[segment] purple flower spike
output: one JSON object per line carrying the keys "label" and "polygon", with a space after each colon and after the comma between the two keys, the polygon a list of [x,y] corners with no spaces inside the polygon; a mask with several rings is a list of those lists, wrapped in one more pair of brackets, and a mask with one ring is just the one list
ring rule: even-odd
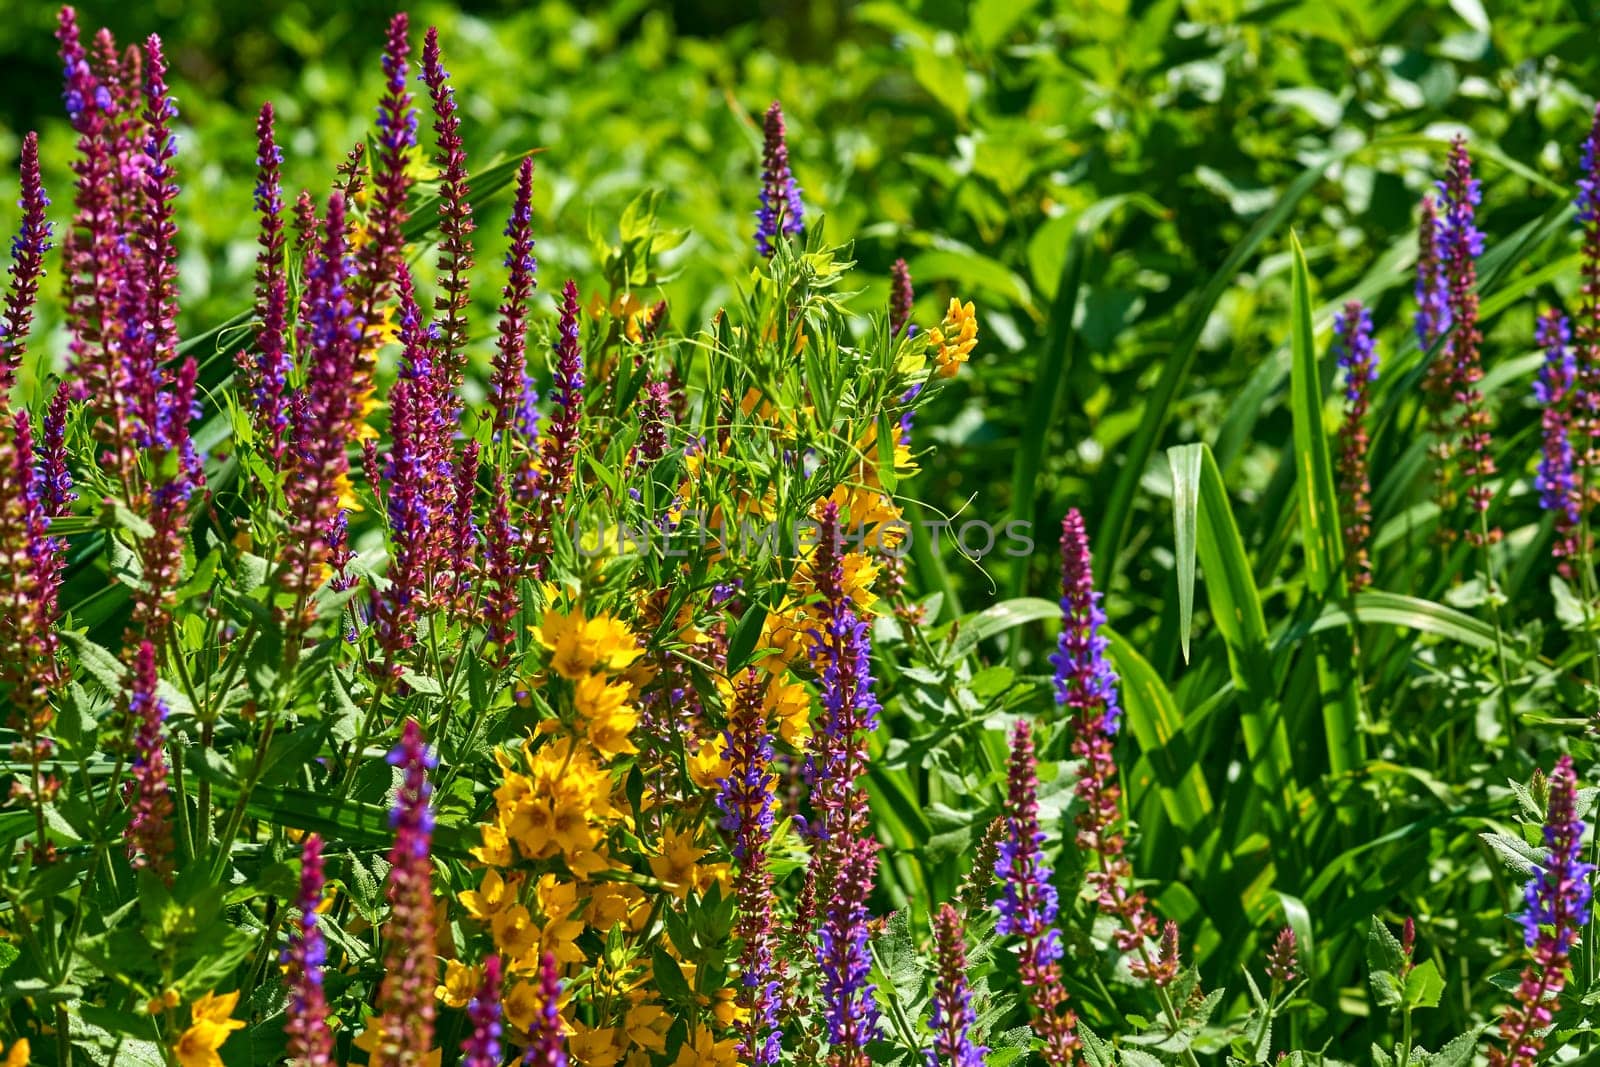
{"label": "purple flower spike", "polygon": [[318,909],[322,902],[324,885],[323,841],[316,833],[307,835],[303,842],[298,917],[292,921],[289,941],[281,956],[289,995],[285,1025],[288,1059],[297,1067],[330,1067],[333,1062],[332,1034],[328,1026],[328,1009],[324,985],[326,946],[319,924]]}
{"label": "purple flower spike", "polygon": [[967,957],[961,914],[947,902],[933,916],[934,949],[936,969],[930,1026],[934,1033],[934,1047],[926,1053],[928,1067],[983,1067],[988,1048],[974,1042],[973,1033],[977,1019],[967,981]]}
{"label": "purple flower spike", "polygon": [[718,780],[717,808],[722,812],[720,827],[731,836],[737,871],[733,884],[739,912],[734,932],[742,941],[738,1005],[746,1014],[740,1025],[739,1053],[743,1061],[761,1067],[777,1063],[782,1052],[778,1013],[781,997],[773,960],[774,925],[772,875],[766,854],[774,826],[776,775],[771,769],[774,752],[764,706],[765,693],[756,670],[751,668],[738,677],[723,746],[731,767],[728,777]]}
{"label": "purple flower spike", "polygon": [[485,598],[484,611],[487,640],[495,646],[494,660],[502,666],[510,662],[516,636],[514,625],[521,609],[521,534],[511,520],[508,491],[503,474],[498,470],[493,473],[493,498],[484,539],[484,563],[488,587]]}
{"label": "purple flower spike", "polygon": [[287,277],[280,170],[283,155],[275,140],[273,107],[270,102],[263,104],[258,121],[258,179],[254,201],[261,220],[256,277],[256,350],[254,362],[241,350],[240,363],[252,402],[252,413],[274,463],[281,459],[289,423],[286,393],[291,362],[287,346]]}
{"label": "purple flower spike", "polygon": [[531,1039],[522,1063],[530,1067],[568,1067],[568,1059],[559,1006],[561,987],[556,959],[552,953],[546,951],[542,957],[540,971],[540,1009],[532,1026]]}
{"label": "purple flower spike", "polygon": [[1444,271],[1445,245],[1436,202],[1432,195],[1425,195],[1421,201],[1414,296],[1417,304],[1415,327],[1419,346],[1425,353],[1448,331],[1450,324],[1447,281]]}
{"label": "purple flower spike", "polygon": [[466,1012],[473,1028],[462,1044],[462,1067],[501,1067],[503,1060],[501,991],[502,979],[502,963],[499,955],[491,955],[484,961],[482,982]]}
{"label": "purple flower spike", "polygon": [[537,479],[538,509],[530,532],[529,549],[534,576],[542,579],[552,549],[551,532],[556,514],[572,485],[583,412],[584,368],[580,343],[580,310],[578,288],[570,278],[563,289],[553,383],[554,410],[541,450],[542,470]]}
{"label": "purple flower spike", "polygon": [[1366,425],[1371,386],[1377,377],[1377,364],[1370,313],[1357,301],[1350,301],[1334,320],[1337,360],[1345,372],[1345,414],[1339,432],[1339,470],[1346,568],[1351,589],[1358,592],[1372,584],[1372,572],[1369,548],[1371,511],[1368,460],[1369,440]]}
{"label": "purple flower spike", "polygon": [[1050,657],[1055,670],[1056,701],[1087,720],[1099,720],[1101,730],[1108,736],[1115,736],[1120,723],[1119,679],[1105,655],[1110,642],[1099,630],[1106,622],[1100,595],[1094,588],[1087,536],[1082,515],[1073,507],[1063,519],[1061,540],[1063,588],[1061,603],[1064,624],[1056,652]]}
{"label": "purple flower spike", "polygon": [[1001,843],[994,873],[1003,890],[997,903],[996,933],[1021,939],[1019,974],[1028,994],[1034,1031],[1044,1042],[1044,1059],[1052,1065],[1070,1065],[1080,1042],[1075,1032],[1076,1014],[1065,1008],[1067,995],[1061,981],[1060,966],[1063,950],[1059,932],[1055,927],[1059,899],[1041,849],[1045,839],[1038,821],[1036,760],[1031,730],[1026,720],[1019,720],[1013,732],[1006,810],[1007,836]]}
{"label": "purple flower spike", "polygon": [[899,258],[894,261],[891,268],[890,325],[892,339],[909,335],[915,328],[911,326],[910,320],[914,299],[912,279],[905,259]]}
{"label": "purple flower spike", "polygon": [[75,398],[88,398],[93,414],[101,419],[110,454],[105,465],[124,475],[134,462],[121,381],[121,368],[112,350],[120,301],[118,295],[130,258],[118,205],[118,163],[113,149],[112,94],[94,75],[80,38],[74,10],[63,7],[57,31],[65,81],[64,101],[73,129],[78,134],[77,156],[72,165],[75,178],[74,221],[64,241],[65,317],[69,335],[69,376]]}
{"label": "purple flower spike", "polygon": [[154,646],[148,641],[142,641],[136,655],[128,711],[135,725],[134,751],[130,766],[128,803],[132,816],[127,832],[127,853],[135,868],[149,870],[169,883],[173,875],[172,856],[174,845],[171,824],[174,809],[166,760],[164,723],[169,710],[157,694],[157,672]]}
{"label": "purple flower spike", "polygon": [[385,975],[377,998],[381,1016],[373,1023],[378,1033],[374,1063],[406,1063],[417,1051],[433,1047],[436,971],[434,936],[431,843],[433,821],[427,772],[437,765],[437,758],[427,750],[417,720],[408,718],[400,741],[388,756],[388,762],[400,770],[401,780],[390,816],[396,839],[388,855],[391,866],[386,893],[393,912],[384,929]]}
{"label": "purple flower spike", "polygon": [[73,480],[68,463],[66,444],[66,429],[71,397],[64,383],[53,394],[42,422],[42,432],[38,455],[43,474],[41,502],[48,517],[61,517],[69,514],[71,504],[79,498],[73,490]]}
{"label": "purple flower spike", "polygon": [[1600,105],[1597,105],[1589,132],[1583,145],[1577,205],[1581,234],[1580,263],[1582,303],[1575,324],[1578,362],[1574,428],[1578,442],[1576,461],[1586,467],[1600,465]]}
{"label": "purple flower spike", "polygon": [[9,721],[33,742],[51,719],[50,694],[61,682],[58,663],[59,641],[56,631],[57,597],[62,567],[62,541],[49,535],[47,509],[48,475],[42,477],[35,459],[31,419],[26,410],[18,410],[0,431],[0,556],[11,563],[0,571],[0,697],[10,704],[13,714]]}
{"label": "purple flower spike", "polygon": [[145,131],[143,171],[144,200],[137,220],[144,268],[148,320],[155,363],[165,365],[175,356],[177,341],[177,263],[175,201],[178,191],[174,166],[176,139],[171,129],[178,116],[178,108],[168,89],[165,78],[167,67],[159,37],[152,33],[145,44]]}
{"label": "purple flower spike", "polygon": [[384,90],[377,109],[371,208],[368,217],[369,243],[364,247],[360,284],[363,322],[374,322],[376,307],[386,298],[404,257],[404,226],[408,218],[406,203],[411,183],[409,158],[417,142],[418,117],[409,88],[409,22],[406,12],[398,12],[389,23],[383,60]]}
{"label": "purple flower spike", "polygon": [[1577,815],[1577,783],[1571,756],[1562,755],[1548,780],[1548,801],[1544,832],[1547,859],[1525,886],[1525,910],[1519,918],[1532,959],[1523,972],[1514,999],[1503,1011],[1499,1032],[1505,1047],[1490,1049],[1490,1067],[1531,1067],[1538,1059],[1570,972],[1570,950],[1591,916],[1594,866],[1581,860],[1582,840],[1586,827]]}
{"label": "purple flower spike", "polygon": [[[512,211],[505,231],[510,243],[506,256],[508,279],[502,292],[496,352],[491,388],[494,415],[493,428],[496,440],[504,440],[521,429],[520,411],[529,378],[526,357],[527,321],[530,301],[537,284],[537,262],[533,254],[532,217],[531,203],[534,163],[530,156],[520,164]],[[524,447],[533,445],[530,438],[517,443]]]}
{"label": "purple flower spike", "polygon": [[774,100],[765,114],[762,183],[760,198],[761,206],[756,215],[758,223],[755,238],[759,254],[770,259],[775,250],[774,242],[781,233],[787,236],[799,236],[804,230],[804,212],[799,188],[790,169],[784,118],[780,103]]}
{"label": "purple flower spike", "polygon": [[0,403],[10,390],[25,350],[40,282],[45,273],[44,256],[51,247],[52,228],[45,214],[50,201],[43,187],[39,166],[37,133],[30,131],[23,139],[20,162],[22,223],[12,243],[11,283],[5,298],[4,312],[0,316]]}
{"label": "purple flower spike", "polygon": [[1536,340],[1547,356],[1534,383],[1534,397],[1541,407],[1542,453],[1535,482],[1543,509],[1553,512],[1555,517],[1555,538],[1553,553],[1563,574],[1571,577],[1570,560],[1577,552],[1576,532],[1581,518],[1581,496],[1575,472],[1576,456],[1573,441],[1574,390],[1577,383],[1577,361],[1571,345],[1571,330],[1567,318],[1557,310],[1551,308],[1540,317],[1536,330]]}
{"label": "purple flower spike", "polygon": [[440,174],[439,206],[440,234],[438,281],[440,292],[435,301],[442,335],[441,353],[452,388],[459,380],[465,360],[464,348],[467,338],[466,310],[470,302],[470,270],[473,265],[471,235],[475,227],[470,207],[466,162],[453,88],[449,83],[450,75],[443,65],[436,28],[430,26],[424,39],[422,81],[428,86],[433,106],[438,149],[435,162]]}
{"label": "purple flower spike", "polygon": [[869,838],[852,839],[841,851],[841,863],[824,909],[816,953],[820,976],[820,996],[830,1042],[829,1063],[842,1067],[869,1067],[866,1045],[878,1036],[879,1020],[875,985],[869,982],[871,959],[869,947],[867,898],[873,886],[877,861],[877,843]]}
{"label": "purple flower spike", "polygon": [[[1444,180],[1438,183],[1441,211],[1437,237],[1442,249],[1450,327],[1423,384],[1432,401],[1437,464],[1437,494],[1442,513],[1448,515],[1456,501],[1457,480],[1451,468],[1459,466],[1459,481],[1474,513],[1486,513],[1494,491],[1487,482],[1497,471],[1491,452],[1491,422],[1479,384],[1483,376],[1477,287],[1476,260],[1483,250],[1484,238],[1474,219],[1481,196],[1481,185],[1475,178],[1464,138],[1459,136],[1452,143]],[[1473,545],[1498,542],[1500,530],[1469,528],[1465,537]],[[1443,525],[1440,537],[1454,536]]]}

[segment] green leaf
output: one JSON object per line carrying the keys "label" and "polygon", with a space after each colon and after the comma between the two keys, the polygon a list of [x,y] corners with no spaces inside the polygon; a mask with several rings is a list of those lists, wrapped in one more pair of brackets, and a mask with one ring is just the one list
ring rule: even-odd
{"label": "green leaf", "polygon": [[1304,253],[1297,236],[1290,232],[1294,261],[1292,275],[1291,383],[1294,449],[1302,542],[1304,550],[1308,588],[1313,595],[1323,597],[1338,595],[1343,591],[1343,556],[1340,519],[1325,426],[1319,369],[1312,328],[1310,286]]}
{"label": "green leaf", "polygon": [[1439,1005],[1446,983],[1439,974],[1435,962],[1430,959],[1417,964],[1406,977],[1404,989],[1405,1002],[1413,1008],[1433,1008]]}
{"label": "green leaf", "polygon": [[1123,706],[1129,725],[1157,778],[1164,810],[1175,825],[1188,832],[1211,818],[1215,806],[1203,773],[1190,748],[1176,700],[1150,664],[1123,637],[1102,628],[1109,642],[1108,650],[1122,681]]}
{"label": "green leaf", "polygon": [[1196,537],[1198,518],[1198,493],[1203,456],[1199,448],[1169,449],[1169,462],[1172,474],[1176,564],[1178,585],[1180,645],[1185,662],[1189,662],[1193,606],[1193,589],[1195,581]]}
{"label": "green leaf", "polygon": [[750,604],[729,639],[727,655],[727,663],[730,674],[746,666],[763,630],[768,614],[767,606],[758,601]]}

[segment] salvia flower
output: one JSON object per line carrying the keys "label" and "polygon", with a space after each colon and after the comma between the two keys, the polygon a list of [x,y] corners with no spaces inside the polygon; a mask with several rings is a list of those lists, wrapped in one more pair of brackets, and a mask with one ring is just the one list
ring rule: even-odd
{"label": "salvia flower", "polygon": [[484,570],[488,585],[484,594],[484,617],[487,640],[495,646],[494,657],[502,665],[509,662],[515,638],[514,624],[521,610],[521,534],[511,519],[509,493],[502,472],[495,470],[492,481],[492,500],[484,537]]}
{"label": "salvia flower", "polygon": [[41,422],[41,436],[38,453],[43,479],[41,498],[47,517],[60,517],[68,514],[72,503],[79,498],[75,492],[66,449],[66,428],[71,397],[68,389],[63,384],[55,390]]}
{"label": "salvia flower", "polygon": [[159,37],[152,33],[145,43],[143,201],[137,220],[141,257],[143,262],[148,320],[156,364],[165,365],[175,354],[177,342],[177,262],[175,202],[178,191],[175,174],[176,140],[172,127],[178,117],[178,106],[168,90],[165,78],[167,67]]}
{"label": "salvia flower", "polygon": [[1131,966],[1135,976],[1161,978],[1160,960],[1150,958],[1144,943],[1157,935],[1157,923],[1140,891],[1132,887],[1132,869],[1124,853],[1120,797],[1113,743],[1121,718],[1118,678],[1107,657],[1108,639],[1099,631],[1106,622],[1100,595],[1093,587],[1092,564],[1085,523],[1075,507],[1063,517],[1061,541],[1063,629],[1051,661],[1055,668],[1056,699],[1072,715],[1072,750],[1084,763],[1073,791],[1084,807],[1075,818],[1077,844],[1096,859],[1085,878],[1101,910],[1123,921],[1114,938],[1121,949],[1141,955]]}
{"label": "salvia flower", "polygon": [[870,1067],[865,1046],[878,1035],[879,1014],[875,985],[869,981],[872,965],[869,942],[867,898],[873,886],[877,860],[877,842],[868,838],[854,838],[844,845],[818,932],[817,962],[820,975],[820,996],[830,1042],[829,1063],[838,1067]]}
{"label": "salvia flower", "polygon": [[473,1029],[462,1042],[462,1067],[500,1067],[503,1063],[501,988],[501,958],[497,955],[491,955],[484,961],[482,982],[466,1012]]}
{"label": "salvia flower", "polygon": [[434,126],[438,148],[435,162],[439,172],[439,262],[436,303],[442,336],[441,354],[452,386],[459,380],[465,357],[464,348],[467,338],[466,308],[470,303],[470,270],[473,264],[471,235],[474,229],[466,170],[466,156],[460,132],[460,121],[449,73],[443,66],[436,27],[430,27],[425,36],[421,79],[429,89],[435,116]]}
{"label": "salvia flower", "polygon": [[1044,836],[1038,817],[1036,758],[1031,728],[1026,720],[1019,720],[1013,731],[1005,813],[1007,833],[999,848],[994,873],[1002,888],[997,904],[996,933],[1020,939],[1019,975],[1028,992],[1034,1032],[1044,1041],[1045,1062],[1057,1065],[1071,1064],[1080,1042],[1075,1032],[1076,1015],[1065,1007],[1067,997],[1059,971],[1064,948],[1055,924],[1058,912],[1058,893],[1051,880],[1052,872],[1043,855]]}
{"label": "salvia flower", "polygon": [[1499,1033],[1504,1046],[1489,1050],[1491,1067],[1531,1067],[1539,1058],[1554,1012],[1554,1004],[1569,978],[1571,948],[1591,917],[1593,866],[1580,859],[1585,825],[1577,816],[1577,783],[1571,756],[1562,755],[1550,776],[1544,835],[1546,859],[1529,880],[1524,893],[1525,909],[1519,917],[1532,958],[1523,972],[1512,1003],[1503,1010]]}
{"label": "salvia flower", "polygon": [[1583,144],[1576,206],[1581,235],[1580,264],[1582,304],[1576,318],[1577,355],[1578,359],[1575,429],[1580,443],[1576,457],[1579,464],[1590,467],[1600,464],[1600,104],[1597,104],[1589,132]]}
{"label": "salvia flower", "polygon": [[914,293],[911,274],[904,258],[897,258],[891,266],[891,288],[889,317],[891,338],[910,336],[915,327],[910,324],[910,317],[914,301]]}
{"label": "salvia flower", "polygon": [[121,283],[129,258],[118,208],[118,177],[111,116],[116,101],[91,69],[72,7],[61,9],[57,33],[65,81],[64,98],[69,119],[78,136],[77,155],[72,164],[75,180],[74,221],[64,241],[65,317],[69,335],[69,372],[78,396],[89,399],[94,413],[105,421],[101,428],[112,450],[112,462],[120,468],[132,463],[126,449],[119,367],[112,351]]}
{"label": "salvia flower", "polygon": [[1444,264],[1445,251],[1437,204],[1432,195],[1425,195],[1421,203],[1418,236],[1418,251],[1414,295],[1417,305],[1415,326],[1419,347],[1426,353],[1450,327],[1450,313]]}
{"label": "salvia flower", "polygon": [[777,1063],[781,1051],[778,1018],[780,995],[772,957],[774,936],[773,887],[767,852],[774,826],[776,774],[772,771],[773,745],[765,708],[765,690],[754,667],[744,672],[735,683],[733,704],[724,736],[724,754],[729,763],[729,774],[718,781],[717,807],[722,814],[720,826],[731,838],[736,867],[733,890],[739,906],[735,932],[742,940],[738,1002],[745,1015],[741,1023],[740,1054],[746,1063],[763,1066]]}
{"label": "salvia flower", "polygon": [[156,650],[148,640],[140,643],[136,655],[128,711],[135,730],[128,791],[128,804],[132,816],[127,831],[127,852],[134,868],[149,870],[169,882],[172,876],[173,837],[171,824],[174,808],[168,777],[165,724],[168,709],[157,693]]}
{"label": "salvia flower", "polygon": [[541,469],[536,482],[538,508],[530,535],[529,548],[535,575],[542,578],[552,547],[551,532],[558,511],[572,485],[583,412],[584,369],[580,339],[580,307],[577,284],[569,278],[563,289],[553,382],[554,411],[542,441]]}
{"label": "salvia flower", "polygon": [[758,251],[762,256],[770,258],[775,252],[775,241],[780,234],[793,237],[804,232],[804,215],[800,189],[790,169],[784,118],[780,103],[774,100],[765,114],[762,181],[755,239]]}
{"label": "salvia flower", "polygon": [[258,143],[257,156],[258,176],[254,202],[261,222],[256,274],[256,349],[253,360],[242,350],[239,358],[251,399],[251,411],[268,453],[275,461],[281,457],[288,428],[288,409],[286,393],[291,362],[287,345],[287,312],[288,290],[280,169],[283,155],[275,140],[273,105],[269,102],[262,105],[257,127]]}
{"label": "salvia flower", "polygon": [[1377,379],[1377,363],[1370,312],[1358,301],[1350,301],[1334,320],[1338,364],[1344,371],[1345,409],[1339,432],[1339,470],[1346,566],[1352,591],[1359,591],[1371,585],[1372,571],[1369,551],[1371,511],[1368,459],[1369,439],[1366,425],[1372,383]]}
{"label": "salvia flower", "polygon": [[0,402],[4,399],[12,384],[26,346],[40,281],[44,274],[44,257],[51,247],[52,228],[46,216],[46,209],[50,203],[40,176],[37,133],[30,131],[23,139],[20,158],[21,195],[18,205],[22,212],[21,227],[12,242],[11,278],[0,319]]}
{"label": "salvia flower", "polygon": [[1545,352],[1545,360],[1534,383],[1534,396],[1541,408],[1542,453],[1535,482],[1542,508],[1554,514],[1555,534],[1553,553],[1565,574],[1571,574],[1569,559],[1577,552],[1576,532],[1581,518],[1580,492],[1575,471],[1575,451],[1572,438],[1574,388],[1577,380],[1577,361],[1571,345],[1571,330],[1567,317],[1552,308],[1539,318],[1536,330],[1536,341]]}
{"label": "salvia flower", "polygon": [[283,586],[297,596],[302,616],[294,622],[294,639],[312,620],[305,615],[311,593],[322,577],[328,554],[326,535],[341,504],[340,496],[349,475],[348,442],[356,438],[359,417],[357,362],[364,329],[352,301],[353,264],[346,253],[345,202],[338,194],[331,195],[316,247],[308,257],[300,309],[299,348],[306,361],[306,381],[291,405],[293,456],[289,485],[290,555],[280,573]]}
{"label": "salvia flower", "polygon": [[547,951],[542,956],[539,974],[539,1010],[536,1015],[523,1063],[529,1067],[567,1067],[569,1063],[559,1005],[561,986],[557,961],[553,953]]}
{"label": "salvia flower", "polygon": [[1272,947],[1268,952],[1265,965],[1265,972],[1274,984],[1280,986],[1287,986],[1296,979],[1298,965],[1296,936],[1291,927],[1285,926],[1280,931]]}
{"label": "salvia flower", "polygon": [[386,893],[393,912],[385,928],[385,974],[377,1000],[381,1017],[373,1023],[379,1035],[371,1062],[391,1066],[414,1063],[422,1050],[432,1048],[436,975],[434,937],[431,842],[433,819],[428,771],[437,765],[437,757],[428,751],[416,719],[408,719],[400,741],[388,756],[389,763],[399,769],[401,779],[390,817],[396,836],[388,857],[391,866]]}
{"label": "salvia flower", "polygon": [[404,257],[407,194],[411,185],[410,156],[417,143],[418,116],[409,87],[409,21],[406,12],[397,12],[389,23],[383,60],[384,90],[377,109],[371,204],[366,222],[368,242],[364,247],[359,288],[363,302],[362,321],[375,322],[374,309],[384,299]]}
{"label": "salvia flower", "polygon": [[15,716],[12,724],[34,743],[51,718],[49,696],[61,681],[58,661],[59,639],[55,630],[63,544],[48,533],[48,480],[35,461],[31,418],[26,410],[17,411],[0,430],[0,558],[8,562],[0,571],[0,690]]}
{"label": "salvia flower", "polygon": [[[537,262],[533,254],[532,205],[533,160],[529,156],[519,167],[512,210],[505,232],[509,245],[505,260],[508,274],[499,311],[497,347],[491,384],[493,430],[497,440],[503,440],[522,429],[520,411],[529,378],[526,356],[527,322],[530,299],[537,284]],[[518,443],[526,447],[533,443],[530,437]]]}
{"label": "salvia flower", "polygon": [[326,945],[319,923],[318,907],[322,904],[324,888],[323,842],[319,835],[311,833],[303,841],[298,916],[292,922],[289,940],[280,958],[285,970],[285,985],[289,991],[285,1025],[288,1060],[296,1067],[329,1067],[333,1062],[332,1036],[328,1024],[328,1009],[324,984]]}
{"label": "salvia flower", "polygon": [[[1457,137],[1452,144],[1445,179],[1438,184],[1442,207],[1441,230],[1451,327],[1435,365],[1448,385],[1453,414],[1448,425],[1437,426],[1441,436],[1453,437],[1449,450],[1459,464],[1460,478],[1473,511],[1481,515],[1487,510],[1493,493],[1487,481],[1497,470],[1491,453],[1491,422],[1479,384],[1483,375],[1480,349],[1483,338],[1479,328],[1476,259],[1482,252],[1485,240],[1475,221],[1476,208],[1481,200],[1481,185],[1474,177],[1464,137]],[[1486,527],[1467,531],[1467,540],[1475,545],[1499,540],[1500,531]],[[1440,507],[1453,503],[1448,485]]]}
{"label": "salvia flower", "polygon": [[967,963],[965,939],[961,914],[947,902],[933,916],[933,941],[936,967],[930,1026],[934,1033],[934,1046],[926,1054],[929,1067],[983,1067],[988,1048],[974,1041],[973,1033],[977,1019],[967,978]]}

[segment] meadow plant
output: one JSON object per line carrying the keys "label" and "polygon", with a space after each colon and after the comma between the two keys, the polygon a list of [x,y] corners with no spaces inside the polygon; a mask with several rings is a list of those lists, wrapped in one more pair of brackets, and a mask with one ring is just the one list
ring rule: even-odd
{"label": "meadow plant", "polygon": [[[301,159],[300,110],[260,105],[239,242],[254,241],[235,316],[206,325],[186,308],[186,181],[205,172],[159,36],[125,48],[65,7],[56,21],[66,127],[18,139],[20,208],[0,326],[0,694],[6,715],[0,847],[0,1064],[112,1062],[657,1067],[805,1064],[1330,1064],[1354,1046],[1378,1065],[1527,1065],[1592,1054],[1596,973],[1587,828],[1597,593],[1591,532],[1600,405],[1600,110],[1577,165],[1577,299],[1508,327],[1475,163],[1458,136],[1419,212],[1412,323],[1396,325],[1382,297],[1332,303],[1333,356],[1321,361],[1306,256],[1292,243],[1289,419],[1296,443],[1275,459],[1229,435],[1172,449],[1169,482],[1143,463],[1163,428],[1110,411],[1113,356],[1093,343],[1116,293],[1075,304],[1114,204],[1059,205],[1073,226],[1050,314],[1060,379],[1037,383],[1044,422],[1066,394],[1130,438],[1116,481],[1172,505],[1175,527],[1125,542],[1128,500],[1076,494],[1097,521],[1019,476],[1012,517],[1060,517],[1058,595],[963,607],[938,549],[911,532],[934,511],[913,482],[984,439],[982,419],[931,420],[984,388],[1020,326],[967,298],[1020,290],[1003,263],[885,221],[861,240],[892,243],[871,276],[819,209],[834,192],[810,181],[813,123],[729,93],[750,136],[743,187],[725,193],[739,232],[692,235],[668,223],[660,194],[641,194],[615,219],[593,218],[589,246],[544,236],[549,191],[572,188],[573,143],[483,151],[469,78],[453,78],[440,31],[394,14],[383,37],[370,135],[337,160]],[[715,312],[669,304],[683,263],[721,249]],[[1527,368],[1539,432],[1513,433],[1495,387]],[[1526,879],[1519,950],[1486,918],[1505,911],[1500,861]],[[1235,516],[1231,478],[1265,508],[1293,500],[1295,521],[1258,531]],[[1424,864],[1423,848],[1481,827],[1481,855]],[[1525,623],[1509,597],[1546,579],[1554,623]],[[70,198],[56,210],[40,163],[70,150]],[[1423,694],[1414,720],[1385,714],[1363,687]],[[1343,414],[1328,434],[1321,389],[1338,364]],[[1502,359],[1509,331],[1526,327],[1538,363]],[[968,136],[985,182],[1004,153]],[[1518,247],[1568,239],[1561,214]],[[1149,602],[1146,563],[1173,595]],[[1248,388],[1274,388],[1271,360]]]}

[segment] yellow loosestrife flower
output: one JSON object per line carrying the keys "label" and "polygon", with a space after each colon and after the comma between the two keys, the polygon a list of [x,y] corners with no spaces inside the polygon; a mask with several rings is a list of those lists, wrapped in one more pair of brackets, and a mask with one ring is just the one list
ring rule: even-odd
{"label": "yellow loosestrife flower", "polygon": [[231,1018],[239,997],[236,991],[219,996],[209,992],[194,1003],[191,1010],[191,1024],[173,1047],[173,1052],[181,1067],[223,1067],[218,1050],[234,1030],[242,1029],[246,1023]]}
{"label": "yellow loosestrife flower", "polygon": [[933,348],[937,374],[943,377],[953,377],[959,369],[960,365],[967,362],[977,341],[977,323],[973,305],[970,301],[964,305],[957,299],[952,298],[944,320],[939,326],[928,332],[928,343]]}

